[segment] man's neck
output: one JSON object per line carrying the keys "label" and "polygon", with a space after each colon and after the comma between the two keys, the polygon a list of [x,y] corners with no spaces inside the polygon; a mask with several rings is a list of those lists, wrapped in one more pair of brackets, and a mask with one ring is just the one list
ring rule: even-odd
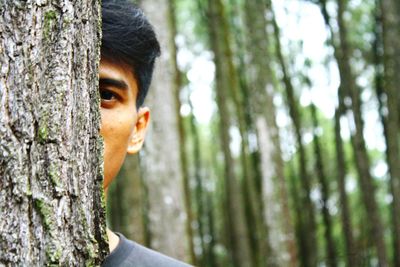
{"label": "man's neck", "polygon": [[119,237],[113,232],[108,228],[106,230],[109,242],[109,249],[110,253],[116,248],[119,242]]}

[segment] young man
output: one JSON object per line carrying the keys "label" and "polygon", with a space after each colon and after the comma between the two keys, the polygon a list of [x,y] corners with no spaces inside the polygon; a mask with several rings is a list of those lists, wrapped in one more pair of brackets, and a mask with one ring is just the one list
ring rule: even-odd
{"label": "young man", "polygon": [[[141,10],[126,1],[119,1],[103,0],[102,7],[102,36],[101,59],[99,69],[99,87],[101,99],[101,134],[105,142],[104,161],[104,189],[107,195],[107,188],[116,176],[124,160],[127,153],[133,154],[138,152],[142,147],[150,115],[150,109],[142,106],[150,84],[155,60],[160,55],[160,48],[152,27],[146,19]],[[110,254],[103,263],[103,267],[131,266],[144,267],[184,267],[190,266],[180,262],[144,247],[127,239],[120,234],[115,234],[107,228],[110,250]]]}

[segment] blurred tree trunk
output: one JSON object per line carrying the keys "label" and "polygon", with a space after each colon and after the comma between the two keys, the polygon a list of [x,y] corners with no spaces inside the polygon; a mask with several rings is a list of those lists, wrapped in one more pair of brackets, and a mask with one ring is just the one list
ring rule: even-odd
{"label": "blurred tree trunk", "polygon": [[252,261],[249,240],[248,230],[247,232],[243,203],[243,196],[239,184],[239,180],[235,172],[235,166],[230,146],[231,140],[229,130],[231,125],[232,119],[228,105],[230,97],[228,93],[232,90],[231,86],[236,86],[232,81],[231,57],[229,53],[229,41],[226,37],[226,19],[224,13],[222,2],[219,0],[208,0],[208,23],[210,44],[211,48],[214,53],[214,59],[216,67],[216,93],[217,103],[220,115],[220,135],[222,148],[225,160],[225,186],[226,194],[225,203],[227,218],[227,222],[228,236],[227,245],[230,251],[232,263],[233,266],[252,266]]}
{"label": "blurred tree trunk", "polygon": [[316,218],[314,205],[311,199],[311,190],[310,177],[307,172],[307,161],[305,149],[303,145],[302,138],[301,114],[300,114],[294,90],[285,61],[280,44],[280,30],[276,22],[271,2],[272,1],[268,0],[268,7],[271,12],[272,22],[274,30],[276,50],[278,61],[282,71],[283,75],[282,79],[285,86],[287,103],[289,110],[289,114],[294,125],[295,134],[296,138],[299,157],[299,169],[302,191],[300,198],[303,204],[303,208],[307,214],[307,216],[302,216],[304,221],[303,224],[308,235],[305,241],[301,241],[307,246],[302,248],[304,254],[302,255],[304,260],[303,265],[309,267],[316,266],[317,262],[318,248],[316,234]]}
{"label": "blurred tree trunk", "polygon": [[[208,176],[212,177],[216,180],[215,183],[216,190],[213,192],[209,192],[208,196],[213,196],[213,199],[206,199],[206,204],[208,211],[207,215],[209,231],[210,234],[214,233],[215,239],[211,240],[221,248],[223,245],[224,254],[219,253],[218,248],[215,248],[216,262],[217,266],[227,266],[232,267],[238,265],[233,265],[232,260],[230,240],[230,230],[228,222],[227,201],[226,203],[227,196],[226,194],[227,190],[225,184],[226,180],[225,173],[226,171],[224,158],[220,156],[223,155],[223,150],[221,153],[221,146],[213,145],[207,152],[208,156],[206,162],[206,166],[211,166],[213,171],[206,169]],[[217,119],[213,124],[213,134],[220,134],[218,129],[221,127]]]}
{"label": "blurred tree trunk", "polygon": [[343,141],[341,137],[340,115],[341,113],[338,108],[335,112],[335,147],[337,163],[337,171],[338,185],[340,197],[341,213],[341,217],[344,236],[346,246],[347,260],[347,266],[359,266],[359,255],[357,247],[354,241],[354,233],[351,221],[349,206],[349,202],[348,197],[346,191],[346,167],[345,152],[343,148]]}
{"label": "blurred tree trunk", "polygon": [[189,167],[185,148],[187,144],[187,140],[184,125],[184,121],[180,114],[180,109],[182,104],[180,100],[180,94],[182,86],[182,75],[179,69],[177,59],[177,47],[175,41],[175,37],[177,34],[177,30],[175,9],[175,0],[168,0],[169,17],[169,25],[171,32],[170,42],[171,52],[171,58],[173,63],[175,76],[174,83],[174,89],[176,105],[176,113],[178,124],[180,149],[181,169],[183,177],[183,183],[185,204],[185,208],[187,215],[186,228],[189,244],[188,242],[190,257],[190,263],[197,266],[198,265],[194,248],[194,236],[192,226],[194,222],[193,210],[191,198]]}
{"label": "blurred tree trunk", "polygon": [[[346,175],[347,171],[344,146],[341,134],[341,127],[340,120],[343,115],[345,115],[346,109],[344,103],[343,90],[341,85],[338,90],[338,106],[335,111],[335,123],[334,127],[335,131],[335,147],[337,163],[337,172],[338,186],[340,198],[342,227],[346,246],[346,252],[347,256],[346,258],[347,266],[359,266],[361,258],[359,249],[354,240],[354,232],[351,221],[348,197],[346,191]],[[335,58],[337,59],[339,55],[339,50],[336,41],[334,32],[330,23],[330,17],[326,8],[326,0],[320,0],[319,3],[324,21],[331,35],[328,40],[330,44],[334,49]]]}
{"label": "blurred tree trunk", "polygon": [[183,178],[180,154],[179,131],[179,126],[174,82],[175,72],[173,61],[172,43],[174,38],[168,22],[169,14],[168,1],[160,0],[142,1],[141,5],[154,27],[163,50],[156,67],[153,80],[146,103],[152,109],[152,117],[141,160],[143,172],[143,180],[147,189],[148,203],[148,213],[150,240],[151,247],[177,259],[189,261],[188,255],[190,255],[189,240],[185,228],[187,216],[185,209]]}
{"label": "blurred tree trunk", "polygon": [[315,166],[315,171],[317,175],[321,188],[322,208],[322,214],[324,226],[325,227],[324,236],[326,244],[326,260],[327,266],[334,267],[338,266],[336,252],[336,247],[335,242],[333,238],[333,225],[331,216],[329,211],[328,202],[330,195],[329,182],[326,177],[324,161],[323,156],[324,155],[317,132],[319,125],[317,114],[317,111],[315,106],[312,102],[310,106],[313,128],[313,138],[314,154],[316,159]]}
{"label": "blurred tree trunk", "polygon": [[145,196],[140,173],[140,164],[138,155],[128,155],[117,177],[110,187],[108,194],[108,205],[109,209],[108,213],[108,217],[110,224],[112,230],[123,233],[127,238],[132,239],[141,244],[146,245],[145,231],[145,219],[144,214]]}
{"label": "blurred tree trunk", "polygon": [[291,197],[293,213],[295,214],[295,224],[294,222],[296,238],[298,250],[298,254],[299,262],[301,267],[307,267],[308,258],[307,243],[307,236],[308,234],[306,230],[305,222],[304,218],[305,214],[303,211],[302,204],[300,197],[300,193],[298,188],[297,181],[298,176],[295,171],[293,166],[290,164],[288,167],[289,189]]}
{"label": "blurred tree trunk", "polygon": [[214,250],[216,246],[216,237],[215,239],[216,234],[214,224],[215,226],[215,222],[213,211],[212,195],[210,192],[206,192],[205,197],[205,203],[207,218],[208,234],[210,238],[209,245],[208,243],[206,257],[207,255],[207,265],[203,265],[206,267],[218,267],[217,263]]}
{"label": "blurred tree trunk", "polygon": [[292,222],[289,210],[287,188],[283,168],[283,162],[281,156],[279,131],[276,123],[275,108],[273,102],[273,83],[272,72],[268,58],[271,58],[268,52],[270,45],[266,30],[267,22],[265,16],[266,9],[264,3],[260,1],[245,1],[244,8],[244,14],[246,30],[246,52],[249,57],[250,64],[245,64],[242,58],[242,70],[248,77],[247,81],[246,92],[244,99],[248,104],[249,108],[248,112],[253,118],[258,138],[258,144],[261,158],[262,192],[263,202],[265,206],[263,210],[265,220],[268,226],[269,242],[269,247],[273,250],[268,253],[268,261],[279,266],[298,266],[297,254]]}
{"label": "blurred tree trunk", "polygon": [[105,215],[102,197],[102,143],[99,137],[99,105],[97,84],[100,36],[99,29],[100,6],[97,2],[75,1],[60,1],[56,4],[34,1],[1,1],[0,6],[0,112],[0,266],[70,266],[99,265],[109,251],[105,235]]}
{"label": "blurred tree trunk", "polygon": [[[253,264],[255,266],[261,265],[262,266],[269,265],[267,262],[273,259],[271,247],[269,243],[269,236],[263,215],[264,206],[261,177],[260,172],[260,161],[255,152],[250,152],[249,141],[249,136],[255,135],[254,124],[252,117],[249,96],[249,87],[246,75],[246,66],[244,62],[244,57],[247,52],[244,46],[242,25],[238,23],[237,19],[242,14],[237,10],[242,8],[235,0],[231,0],[228,5],[226,5],[230,36],[225,36],[225,42],[229,43],[229,49],[227,53],[231,59],[230,61],[229,68],[232,85],[231,95],[234,103],[239,130],[241,138],[241,161],[242,175],[243,179],[241,184],[243,191],[245,202],[246,220],[248,229],[256,229],[253,231],[249,231],[250,242]],[[236,69],[233,63],[234,59],[239,61]],[[234,42],[230,41],[232,37]]]}
{"label": "blurred tree trunk", "polygon": [[340,201],[343,236],[345,241],[346,249],[346,260],[347,266],[360,266],[358,261],[359,255],[356,245],[354,241],[354,233],[352,225],[351,220],[348,197],[346,191],[346,172],[347,168],[346,165],[345,152],[343,146],[343,141],[341,135],[341,130],[340,119],[342,112],[339,106],[335,111],[335,123],[334,127],[335,131],[335,148],[337,164],[337,175],[339,195]]}
{"label": "blurred tree trunk", "polygon": [[[264,206],[260,184],[256,182],[259,180],[257,176],[258,163],[254,163],[252,155],[249,146],[249,135],[254,132],[252,119],[248,111],[249,110],[248,87],[244,83],[240,83],[240,77],[246,74],[237,70],[234,64],[233,49],[231,43],[231,32],[238,31],[238,25],[232,22],[228,27],[228,19],[221,19],[221,22],[223,51],[228,69],[227,70],[230,92],[229,96],[232,98],[234,106],[233,110],[236,115],[238,127],[241,139],[240,147],[241,151],[242,184],[245,201],[245,206],[247,223],[247,227],[254,230],[249,232],[251,240],[251,246],[252,258],[254,266],[275,266],[274,259],[271,254],[271,247],[269,243],[268,233],[263,214]],[[221,5],[221,13],[226,17],[223,5]],[[241,51],[236,51],[236,54],[241,53]],[[235,17],[232,13],[230,17]]]}
{"label": "blurred tree trunk", "polygon": [[[383,227],[379,213],[378,205],[375,198],[375,188],[370,171],[370,164],[363,136],[364,122],[362,116],[361,107],[360,88],[357,87],[350,63],[351,54],[350,51],[350,46],[347,40],[347,30],[343,16],[346,9],[346,0],[338,0],[338,21],[339,29],[340,51],[338,59],[337,57],[341,81],[341,87],[344,91],[344,94],[350,97],[351,101],[351,107],[354,123],[354,127],[351,138],[355,157],[355,161],[360,180],[360,184],[364,202],[370,218],[371,225],[370,226],[371,236],[375,245],[380,266],[384,267],[388,266],[386,251],[386,246],[384,242],[384,235]],[[344,103],[344,99],[341,101]]]}
{"label": "blurred tree trunk", "polygon": [[[205,227],[204,219],[209,215],[205,213],[204,204],[204,199],[203,184],[202,179],[205,178],[201,175],[202,167],[200,143],[200,139],[195,119],[193,112],[191,112],[189,116],[190,132],[192,137],[193,155],[194,162],[193,162],[195,182],[196,185],[195,188],[196,210],[198,226],[198,232],[200,241],[200,245],[202,252],[202,259],[199,266],[212,266],[211,255],[208,254],[209,250],[206,248],[205,239],[205,232],[204,225]],[[193,106],[189,97],[189,104],[192,111],[193,111]],[[215,238],[212,235],[211,238]]]}
{"label": "blurred tree trunk", "polygon": [[[320,0],[321,10],[326,24],[329,28],[332,36],[334,52],[335,57],[338,64],[341,81],[339,92],[339,105],[345,110],[351,112],[352,116],[350,120],[354,121],[354,126],[352,130],[351,141],[355,157],[355,163],[359,178],[363,201],[369,217],[369,228],[372,241],[376,249],[379,262],[379,266],[385,267],[388,266],[386,251],[386,246],[383,237],[383,228],[375,196],[375,188],[372,177],[370,173],[370,165],[363,135],[364,124],[361,111],[360,88],[356,87],[355,77],[351,68],[350,62],[351,54],[351,49],[347,39],[347,30],[343,16],[346,8],[346,0],[338,0],[338,15],[339,37],[337,40],[334,38],[335,34],[330,24],[329,17],[326,7],[326,0]],[[351,104],[346,107],[345,98],[347,97],[351,100]],[[336,45],[335,41],[339,42]]]}
{"label": "blurred tree trunk", "polygon": [[382,90],[386,96],[386,101],[387,113],[383,115],[385,120],[384,125],[387,150],[387,160],[389,169],[391,190],[393,198],[392,207],[394,250],[395,262],[395,266],[400,266],[400,163],[400,143],[400,136],[399,132],[400,120],[399,104],[398,100],[400,96],[400,42],[400,16],[396,9],[396,4],[394,0],[380,0],[383,49],[383,64],[384,68]]}

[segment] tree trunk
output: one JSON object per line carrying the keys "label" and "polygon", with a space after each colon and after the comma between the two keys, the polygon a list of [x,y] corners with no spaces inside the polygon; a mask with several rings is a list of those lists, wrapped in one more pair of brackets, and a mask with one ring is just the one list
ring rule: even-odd
{"label": "tree trunk", "polygon": [[387,159],[390,176],[390,185],[393,198],[392,206],[394,255],[395,259],[395,266],[400,267],[400,163],[400,138],[399,129],[400,115],[398,103],[400,86],[400,80],[399,76],[400,68],[400,17],[397,12],[394,0],[380,0],[383,46],[383,61],[384,69],[382,90],[386,95],[387,114],[384,119],[385,134],[387,149]]}
{"label": "tree trunk", "polygon": [[108,191],[108,206],[109,208],[108,217],[112,231],[123,233],[127,238],[132,239],[141,244],[146,244],[145,232],[145,211],[144,207],[145,203],[145,197],[144,190],[140,174],[140,164],[138,155],[128,155],[118,175],[118,176],[111,185]]}
{"label": "tree trunk", "polygon": [[211,48],[214,53],[214,60],[216,67],[216,93],[217,103],[220,115],[220,137],[225,163],[225,170],[224,174],[225,180],[225,204],[227,216],[227,227],[229,236],[227,242],[233,266],[243,267],[252,265],[252,261],[249,240],[248,230],[247,232],[244,210],[242,204],[244,199],[239,186],[239,180],[235,172],[235,166],[232,154],[230,148],[231,139],[229,134],[230,124],[232,120],[228,105],[231,82],[229,61],[231,60],[227,51],[227,42],[224,24],[226,24],[222,2],[219,0],[208,0],[208,8],[209,25],[208,23],[210,44]]}
{"label": "tree trunk", "polygon": [[181,165],[177,109],[174,87],[174,77],[173,56],[171,44],[174,38],[168,23],[169,12],[168,1],[159,0],[142,1],[141,6],[154,26],[163,50],[160,58],[156,65],[153,81],[146,103],[152,110],[152,117],[144,148],[144,154],[140,161],[143,165],[143,177],[148,193],[149,208],[148,212],[151,247],[168,255],[181,260],[189,261],[189,254],[188,239],[185,228],[186,220],[182,169]]}
{"label": "tree trunk", "polygon": [[[252,134],[255,134],[252,118],[250,115],[250,108],[248,96],[249,92],[248,83],[246,79],[246,66],[244,62],[244,50],[240,36],[242,31],[235,21],[239,14],[235,9],[231,14],[227,13],[228,24],[232,25],[229,29],[230,35],[234,36],[234,39],[237,47],[236,51],[230,51],[235,46],[230,44],[231,37],[226,34],[228,29],[224,30],[225,35],[223,38],[229,48],[227,53],[229,60],[229,74],[231,85],[230,95],[233,99],[235,116],[238,126],[241,139],[240,148],[240,153],[241,185],[244,197],[245,216],[248,229],[254,229],[249,232],[250,243],[253,263],[254,266],[268,266],[267,261],[273,259],[271,249],[269,244],[269,237],[263,215],[264,206],[259,168],[260,162],[250,150],[248,137]],[[239,59],[240,63],[237,69],[233,63],[233,54],[235,54],[235,59]]]}
{"label": "tree trunk", "polygon": [[[242,152],[240,153],[242,175],[241,184],[244,192],[247,227],[254,230],[248,232],[251,239],[251,247],[252,258],[254,266],[275,266],[275,257],[272,257],[272,253],[267,230],[263,214],[264,206],[260,183],[257,183],[258,179],[257,174],[257,165],[252,160],[249,145],[249,137],[250,133],[254,132],[252,119],[249,113],[248,84],[240,83],[238,77],[246,75],[236,69],[234,64],[233,47],[231,43],[231,34],[237,34],[238,28],[232,25],[236,24],[232,21],[228,26],[228,19],[223,10],[225,6],[221,5],[221,17],[220,22],[221,32],[220,36],[222,50],[227,69],[226,70],[227,80],[230,94],[229,95],[233,101],[233,109],[237,124],[241,139],[240,147]],[[232,13],[231,17],[235,16]]]}
{"label": "tree trunk", "polygon": [[345,152],[343,146],[343,141],[341,137],[341,129],[340,122],[341,112],[338,107],[335,112],[335,148],[337,163],[337,174],[338,186],[340,201],[341,211],[341,215],[343,234],[345,242],[347,255],[346,260],[347,266],[360,266],[358,260],[359,257],[357,247],[354,241],[354,233],[351,221],[349,206],[349,202],[345,187],[346,185],[346,157]]}
{"label": "tree trunk", "polygon": [[293,167],[289,164],[289,174],[290,184],[289,189],[291,194],[292,204],[292,208],[294,209],[295,219],[295,230],[298,250],[299,260],[299,266],[304,267],[308,267],[309,257],[307,241],[307,236],[308,234],[304,219],[305,213],[301,211],[303,211],[302,204],[298,187],[296,180],[298,176],[295,172]]}
{"label": "tree trunk", "polygon": [[[196,124],[195,117],[192,112],[189,116],[190,131],[192,138],[193,159],[193,163],[195,182],[195,190],[196,208],[198,227],[198,233],[200,241],[200,245],[202,252],[202,259],[199,263],[199,266],[208,266],[212,265],[212,256],[209,252],[211,251],[206,247],[205,238],[205,227],[204,218],[209,217],[205,210],[204,205],[204,192],[203,179],[206,177],[201,174],[203,167],[201,156],[201,151],[200,138]],[[192,110],[194,109],[191,102],[189,98],[189,104]],[[211,240],[215,238],[214,236],[210,235]],[[212,244],[207,245],[211,246]]]}
{"label": "tree trunk", "polygon": [[308,234],[306,240],[302,241],[307,247],[302,248],[304,253],[303,257],[305,266],[316,266],[317,262],[318,248],[316,234],[317,229],[316,226],[316,221],[315,208],[311,198],[311,184],[310,177],[307,172],[307,161],[305,149],[302,142],[301,117],[298,107],[298,103],[296,99],[295,93],[282,51],[280,43],[280,30],[276,22],[272,7],[271,1],[269,0],[267,2],[272,15],[272,22],[274,30],[276,49],[279,64],[283,74],[283,82],[285,86],[287,102],[289,109],[289,114],[294,125],[295,134],[296,138],[299,157],[299,170],[302,189],[302,194],[300,195],[300,199],[303,203],[304,212],[308,214],[302,217],[304,221],[303,224]]}
{"label": "tree trunk", "polygon": [[[345,151],[343,145],[343,141],[341,137],[341,131],[340,118],[344,115],[346,108],[343,101],[344,99],[342,85],[338,88],[338,106],[335,112],[335,147],[337,162],[337,172],[338,186],[340,195],[341,217],[346,247],[347,257],[347,262],[348,266],[360,266],[361,257],[359,249],[354,240],[354,233],[351,221],[349,206],[349,202],[345,188],[345,181],[347,170],[345,158]],[[335,34],[330,23],[330,17],[327,11],[326,2],[325,0],[320,0],[319,3],[325,23],[331,35],[329,42],[334,49],[334,54],[337,61],[340,56],[339,49],[335,38]]]}
{"label": "tree trunk", "polygon": [[355,128],[352,134],[352,142],[355,155],[356,167],[359,173],[360,183],[362,189],[362,193],[365,205],[371,220],[371,237],[373,238],[380,266],[384,267],[388,266],[386,251],[386,246],[383,239],[384,235],[383,226],[380,218],[379,211],[375,197],[375,188],[372,177],[370,173],[370,165],[363,135],[364,124],[361,112],[360,88],[357,88],[350,64],[350,50],[347,38],[346,28],[343,17],[345,9],[345,4],[343,0],[338,0],[338,20],[341,52],[338,61],[344,94],[350,96],[351,100],[351,106]]}
{"label": "tree trunk", "polygon": [[328,202],[330,194],[329,183],[325,172],[325,168],[322,148],[320,142],[319,137],[316,132],[319,126],[317,115],[317,111],[315,106],[313,103],[310,105],[313,128],[313,139],[314,153],[316,158],[315,169],[321,188],[322,208],[322,214],[324,226],[325,227],[324,236],[326,244],[326,260],[327,266],[334,267],[338,266],[336,252],[336,247],[333,236],[333,229],[332,219],[329,211]]}
{"label": "tree trunk", "polygon": [[[355,78],[350,64],[351,52],[347,37],[347,29],[345,25],[344,16],[346,5],[346,1],[342,0],[338,0],[338,15],[339,37],[338,41],[339,45],[334,44],[335,56],[338,64],[341,81],[339,93],[339,103],[343,109],[347,108],[348,111],[351,111],[354,128],[352,133],[351,140],[355,157],[356,168],[358,173],[363,200],[364,204],[369,216],[370,234],[377,253],[379,264],[382,267],[388,266],[386,251],[386,246],[383,237],[383,227],[379,213],[378,206],[375,197],[375,188],[372,177],[370,173],[370,165],[363,135],[364,122],[362,117],[361,110],[360,88],[356,86]],[[326,10],[326,1],[322,0],[321,5],[323,14],[326,24],[332,29],[329,23],[329,16]],[[344,97],[348,96],[351,101],[351,105],[346,107]],[[331,34],[334,35],[334,33],[331,29]]]}
{"label": "tree trunk", "polygon": [[0,8],[0,115],[0,228],[0,265],[11,266],[46,266],[50,265],[65,266],[99,265],[108,252],[108,246],[105,237],[105,218],[102,185],[102,143],[99,137],[99,105],[97,84],[99,53],[99,28],[100,5],[96,2],[59,0],[56,5],[45,1],[0,1]]}
{"label": "tree trunk", "polygon": [[268,227],[270,252],[267,257],[273,262],[279,266],[298,266],[297,255],[293,225],[289,210],[287,187],[284,174],[284,166],[281,155],[279,129],[276,124],[275,107],[273,103],[273,76],[270,64],[268,58],[272,58],[268,52],[270,45],[269,38],[266,31],[267,23],[265,16],[266,9],[264,3],[260,1],[245,1],[244,10],[247,43],[246,46],[246,53],[249,58],[249,63],[245,64],[243,59],[242,71],[247,75],[247,94],[244,98],[250,108],[248,112],[254,117],[256,131],[258,138],[262,183],[263,211],[265,220]]}
{"label": "tree trunk", "polygon": [[180,94],[182,86],[182,75],[179,69],[177,59],[177,47],[175,41],[175,37],[177,34],[177,29],[175,9],[175,0],[168,0],[168,8],[169,12],[168,16],[169,20],[169,25],[171,32],[170,42],[171,52],[171,58],[174,68],[174,81],[173,88],[175,93],[176,111],[175,113],[177,117],[178,125],[180,149],[181,169],[183,181],[185,208],[187,216],[186,225],[186,231],[188,239],[188,245],[190,256],[190,263],[197,266],[197,261],[194,248],[194,237],[192,225],[194,221],[193,214],[193,210],[191,198],[189,167],[185,148],[187,143],[185,130],[184,121],[180,114],[181,103],[180,98]]}

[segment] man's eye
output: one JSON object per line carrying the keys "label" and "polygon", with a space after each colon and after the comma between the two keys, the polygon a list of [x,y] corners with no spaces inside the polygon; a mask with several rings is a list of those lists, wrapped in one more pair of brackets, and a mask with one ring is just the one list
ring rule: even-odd
{"label": "man's eye", "polygon": [[101,88],[100,93],[101,99],[104,100],[108,101],[113,100],[116,98],[116,95],[112,92],[108,90],[102,89]]}

